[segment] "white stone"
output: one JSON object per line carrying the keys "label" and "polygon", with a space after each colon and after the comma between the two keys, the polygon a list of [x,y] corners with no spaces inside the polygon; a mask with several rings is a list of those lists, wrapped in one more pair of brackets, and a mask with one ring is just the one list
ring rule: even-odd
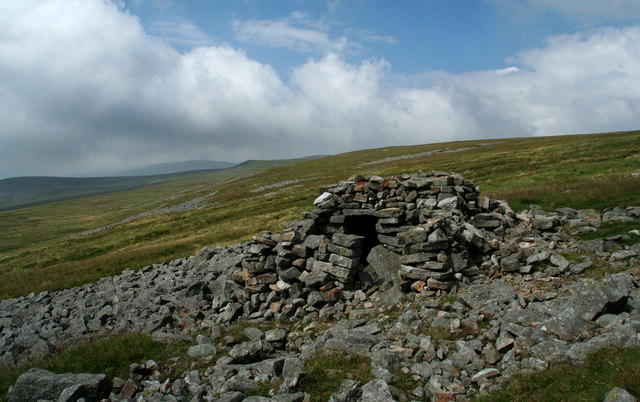
{"label": "white stone", "polygon": [[325,192],[322,194],[314,200],[313,204],[316,206],[329,199],[332,197],[332,194],[328,192]]}
{"label": "white stone", "polygon": [[495,368],[486,368],[473,375],[472,380],[473,382],[477,382],[479,380],[483,378],[489,378],[497,376],[500,374],[499,370]]}

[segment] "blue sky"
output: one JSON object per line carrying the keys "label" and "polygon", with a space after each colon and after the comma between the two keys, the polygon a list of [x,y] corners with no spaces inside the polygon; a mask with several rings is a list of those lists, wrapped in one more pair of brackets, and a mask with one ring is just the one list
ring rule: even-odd
{"label": "blue sky", "polygon": [[522,1],[516,6],[503,1],[479,0],[425,1],[207,1],[141,0],[125,2],[127,10],[140,17],[147,31],[169,41],[181,51],[187,51],[195,45],[227,44],[245,51],[249,57],[274,66],[280,75],[286,77],[291,67],[301,64],[309,57],[318,57],[328,51],[340,51],[349,62],[372,57],[388,60],[396,74],[412,75],[431,70],[444,70],[455,73],[508,67],[510,58],[521,50],[542,46],[547,38],[554,35],[573,33],[602,26],[624,26],[638,21],[640,8],[629,1],[619,1],[619,12],[615,12],[616,2],[604,2],[598,7],[589,6],[590,1],[564,1],[577,7],[568,13],[562,5],[544,5],[545,1]]}
{"label": "blue sky", "polygon": [[391,145],[414,144],[473,139],[640,129],[640,3],[636,0],[538,0],[376,1],[352,0],[238,1],[112,0],[13,0],[0,3],[0,126],[0,178],[24,175],[77,175],[86,172],[108,172],[156,163],[201,159],[232,161],[296,157]]}

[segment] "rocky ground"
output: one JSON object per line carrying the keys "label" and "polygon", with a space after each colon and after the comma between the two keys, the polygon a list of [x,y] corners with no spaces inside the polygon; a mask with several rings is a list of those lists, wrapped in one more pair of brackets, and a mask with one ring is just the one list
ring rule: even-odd
{"label": "rocky ground", "polygon": [[[10,392],[9,401],[46,399],[177,400],[308,400],[301,385],[316,357],[337,349],[342,359],[362,357],[371,361],[367,380],[361,382],[347,372],[331,401],[425,400],[433,397],[465,400],[503,386],[515,373],[544,370],[560,362],[580,363],[589,352],[608,345],[640,345],[640,233],[625,233],[605,239],[578,241],[574,236],[596,230],[604,221],[638,221],[640,207],[604,211],[562,209],[550,213],[533,207],[516,215],[507,204],[479,194],[473,185],[460,176],[434,173],[386,179],[358,177],[330,188],[315,202],[317,208],[279,233],[266,232],[245,243],[200,251],[197,255],[103,279],[81,287],[0,301],[0,366],[11,366],[40,358],[89,336],[130,331],[151,334],[159,343],[193,342],[188,351],[192,369],[177,371],[152,361],[132,365],[129,379],[107,379],[102,376],[62,377],[34,369],[21,377]],[[375,225],[374,232],[354,232],[353,222]],[[354,217],[367,216],[368,221],[350,221]]]}

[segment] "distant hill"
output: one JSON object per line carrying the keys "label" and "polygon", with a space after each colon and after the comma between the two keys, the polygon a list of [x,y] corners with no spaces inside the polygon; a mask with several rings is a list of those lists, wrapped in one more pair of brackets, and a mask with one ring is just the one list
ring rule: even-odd
{"label": "distant hill", "polygon": [[[318,158],[322,156],[311,156],[305,158],[270,160],[251,160],[236,164],[212,161],[192,161],[154,165],[130,171],[132,173],[139,170],[148,172],[178,169],[174,172],[168,171],[162,174],[142,174],[126,176],[100,177],[51,177],[41,176],[8,178],[0,180],[0,211],[14,210],[48,203],[113,192],[130,190],[146,186],[182,180],[198,175],[207,174],[225,176],[230,176],[246,172],[281,166]],[[227,166],[215,168],[207,168],[203,166]],[[192,169],[187,171],[181,169]]]}
{"label": "distant hill", "polygon": [[115,172],[112,176],[138,176],[155,175],[185,172],[199,170],[224,169],[232,167],[236,165],[235,163],[205,160],[193,160],[189,161],[164,163],[155,164],[138,168],[119,171]]}
{"label": "distant hill", "polygon": [[54,177],[36,176],[38,177],[19,177],[0,180],[0,211],[15,209],[37,205],[48,202],[60,201],[85,196],[132,189],[158,182],[155,176],[131,177],[102,177],[88,178]]}

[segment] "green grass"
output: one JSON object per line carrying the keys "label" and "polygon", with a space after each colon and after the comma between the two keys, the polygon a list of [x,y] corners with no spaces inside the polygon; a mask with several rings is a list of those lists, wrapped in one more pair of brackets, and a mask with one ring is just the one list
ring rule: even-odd
{"label": "green grass", "polygon": [[314,358],[307,360],[307,364],[298,385],[297,391],[309,393],[312,401],[326,401],[332,393],[338,390],[341,383],[344,379],[352,379],[360,382],[364,384],[373,378],[370,372],[371,368],[371,362],[369,358],[361,355],[348,353],[344,351],[320,351]]}
{"label": "green grass", "polygon": [[610,237],[622,234],[630,237],[629,241],[623,242],[627,244],[633,244],[640,241],[640,236],[633,234],[629,234],[629,231],[638,229],[640,231],[640,219],[635,219],[631,222],[615,222],[617,221],[603,223],[600,228],[593,232],[587,232],[576,236],[577,239],[585,241]]}
{"label": "green grass", "polygon": [[527,375],[516,375],[505,389],[477,398],[482,401],[602,401],[606,393],[612,388],[618,386],[625,389],[636,397],[640,397],[640,347],[621,348],[615,347],[608,347],[589,355],[584,366],[580,367],[564,364],[549,370]]}
{"label": "green grass", "polygon": [[141,362],[152,359],[159,363],[165,362],[172,357],[186,354],[187,344],[180,343],[167,346],[152,341],[150,336],[138,334],[125,334],[116,336],[104,338],[70,348],[59,352],[45,359],[29,363],[31,364],[16,367],[0,369],[0,401],[5,401],[7,392],[10,385],[14,384],[18,377],[31,368],[36,367],[58,373],[105,373],[111,378],[116,376],[128,379],[130,363]]}
{"label": "green grass", "polygon": [[[363,150],[286,165],[281,161],[255,163],[232,170],[191,173],[178,180],[147,185],[138,188],[49,203],[0,213],[0,298],[14,297],[30,293],[71,287],[93,281],[104,276],[117,274],[128,268],[138,269],[147,265],[194,254],[203,247],[224,245],[246,240],[263,230],[279,230],[284,222],[299,219],[301,211],[313,209],[312,201],[318,194],[318,187],[333,184],[357,174],[377,174],[385,176],[422,171],[438,170],[461,173],[480,187],[482,192],[508,201],[516,211],[537,204],[549,211],[562,206],[582,208],[627,207],[640,201],[640,178],[629,175],[640,170],[640,131],[623,133],[504,139],[487,146],[478,146],[486,141],[469,141]],[[203,209],[145,217],[89,236],[70,238],[73,234],[110,224],[146,211],[166,207],[209,194],[217,190]],[[252,192],[260,187],[280,183],[287,180],[296,180],[294,189],[284,185],[261,191]],[[463,152],[420,155],[427,151],[469,147]],[[388,158],[408,155],[418,156],[394,160]],[[386,159],[384,163],[369,163]]]}

